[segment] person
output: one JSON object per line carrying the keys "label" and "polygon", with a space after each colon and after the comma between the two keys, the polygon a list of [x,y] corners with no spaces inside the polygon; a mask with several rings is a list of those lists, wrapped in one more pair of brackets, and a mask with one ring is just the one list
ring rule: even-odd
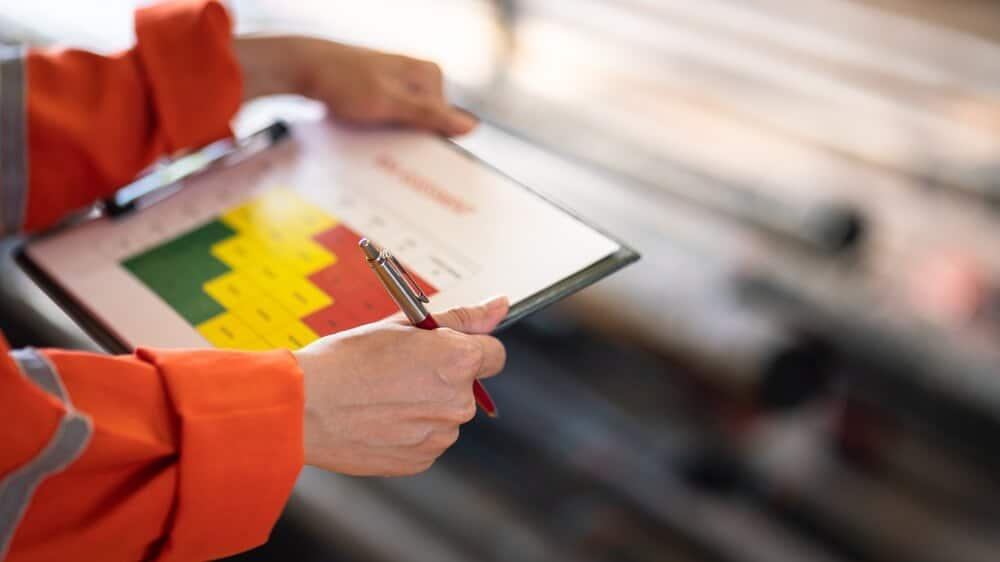
{"label": "person", "polygon": [[[299,351],[166,350],[139,348],[133,355],[116,357],[65,350],[10,349],[0,337],[0,559],[16,562],[66,560],[206,560],[224,556],[265,543],[304,463],[351,475],[405,475],[423,471],[458,438],[459,426],[476,415],[471,381],[498,373],[506,360],[502,344],[488,334],[507,313],[507,300],[498,297],[482,305],[451,310],[438,316],[442,329],[427,331],[385,321],[323,338]],[[124,184],[159,157],[229,136],[228,122],[245,99],[280,92],[296,93],[326,102],[334,118],[362,124],[401,124],[455,136],[473,128],[476,120],[445,103],[439,67],[427,62],[306,37],[232,37],[230,16],[219,0],[183,0],[149,6],[136,11],[136,46],[108,57],[78,50],[4,48],[0,56],[0,230],[10,233],[40,231]]]}

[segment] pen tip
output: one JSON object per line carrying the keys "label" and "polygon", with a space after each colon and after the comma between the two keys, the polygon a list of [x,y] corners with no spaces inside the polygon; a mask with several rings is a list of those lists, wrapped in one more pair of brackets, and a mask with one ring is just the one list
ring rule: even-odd
{"label": "pen tip", "polygon": [[486,413],[491,419],[495,419],[499,418],[499,414],[498,410],[493,409],[495,410],[490,411],[486,411]]}
{"label": "pen tip", "polygon": [[373,261],[379,257],[381,250],[372,242],[366,238],[362,238],[359,242],[359,246],[369,261]]}

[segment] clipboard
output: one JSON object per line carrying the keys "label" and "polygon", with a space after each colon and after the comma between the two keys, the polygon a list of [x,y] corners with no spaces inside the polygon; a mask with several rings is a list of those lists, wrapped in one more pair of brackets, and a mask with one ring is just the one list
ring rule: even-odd
{"label": "clipboard", "polygon": [[[296,126],[279,121],[257,132],[235,141],[216,143],[156,170],[120,190],[103,204],[105,216],[99,221],[140,220],[145,210],[155,208],[183,191],[184,186],[252,161],[294,139]],[[449,140],[436,138],[433,142],[471,163],[485,174],[492,175],[574,222],[612,242],[614,247],[603,257],[511,302],[510,314],[497,329],[503,329],[532,313],[596,282],[639,259],[638,253],[609,235],[589,225],[535,191],[511,178],[480,158]],[[27,240],[16,250],[15,259],[21,268],[92,338],[107,351],[118,353],[129,352],[134,346],[115,324],[94,310],[94,304],[74,292],[65,273],[54,275],[52,261],[41,264],[33,250],[46,245],[59,244],[59,240],[74,236],[75,231],[91,221],[79,225],[71,225]],[[140,339],[134,345],[158,345]],[[275,345],[271,343],[269,347],[297,347],[293,345]],[[377,285],[374,279],[364,278],[373,286]],[[441,307],[432,295],[432,304]],[[203,345],[215,344],[210,340]]]}

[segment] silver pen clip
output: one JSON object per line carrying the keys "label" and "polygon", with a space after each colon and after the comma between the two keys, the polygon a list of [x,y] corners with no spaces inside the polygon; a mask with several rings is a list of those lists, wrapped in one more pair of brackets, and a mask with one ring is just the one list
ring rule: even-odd
{"label": "silver pen clip", "polygon": [[386,260],[401,276],[405,281],[414,298],[423,303],[429,303],[429,299],[404,266],[400,263],[396,257],[387,250],[383,250],[382,255],[382,259]]}

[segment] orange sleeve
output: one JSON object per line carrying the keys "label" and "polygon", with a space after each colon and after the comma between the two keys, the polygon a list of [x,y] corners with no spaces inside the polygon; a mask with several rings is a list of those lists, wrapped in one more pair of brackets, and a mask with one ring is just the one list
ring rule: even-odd
{"label": "orange sleeve", "polygon": [[[28,52],[26,64],[27,175],[23,178],[28,194],[19,199],[11,195],[20,177],[8,178],[0,188],[8,193],[8,207],[24,206],[20,223],[24,230],[33,231],[52,225],[71,211],[83,208],[134,179],[138,173],[161,156],[187,148],[198,147],[230,135],[229,122],[242,101],[242,75],[232,48],[230,16],[217,0],[181,0],[147,7],[136,11],[136,47],[109,57],[73,49],[47,49]],[[16,209],[6,209],[7,223],[16,222]],[[11,127],[4,124],[6,138],[12,138]],[[7,230],[15,230],[16,224],[8,224]]]}
{"label": "orange sleeve", "polygon": [[0,443],[0,558],[13,562],[64,560],[135,560],[190,561],[218,558],[262,544],[281,511],[302,465],[302,421],[303,393],[300,372],[290,352],[170,351],[141,350],[132,356],[112,357],[77,352],[20,350],[9,354],[0,336]]}

